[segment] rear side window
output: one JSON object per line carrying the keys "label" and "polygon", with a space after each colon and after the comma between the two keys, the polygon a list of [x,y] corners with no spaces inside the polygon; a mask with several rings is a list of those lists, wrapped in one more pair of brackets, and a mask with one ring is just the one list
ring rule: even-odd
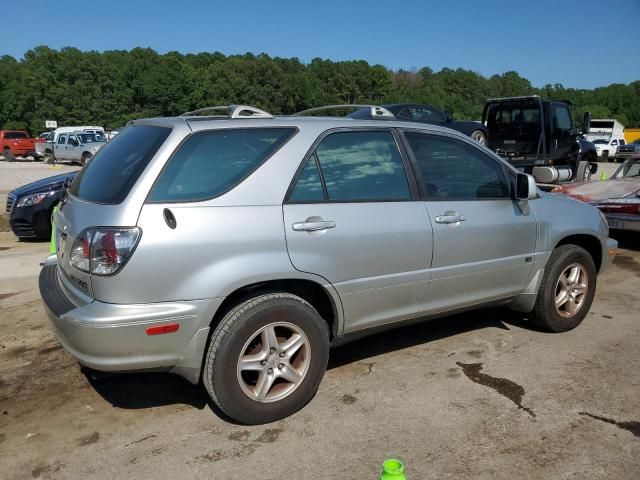
{"label": "rear side window", "polygon": [[171,159],[154,186],[149,198],[150,202],[185,202],[209,199],[220,195],[234,187],[247,177],[288,140],[295,132],[295,128],[252,128],[250,129],[231,129],[207,131],[195,133],[186,140]]}
{"label": "rear side window", "polygon": [[70,193],[74,196],[90,202],[106,204],[117,204],[122,202],[152,158],[171,132],[170,128],[153,126],[135,125],[126,128],[111,141],[106,144],[96,155],[79,173],[71,184]]}

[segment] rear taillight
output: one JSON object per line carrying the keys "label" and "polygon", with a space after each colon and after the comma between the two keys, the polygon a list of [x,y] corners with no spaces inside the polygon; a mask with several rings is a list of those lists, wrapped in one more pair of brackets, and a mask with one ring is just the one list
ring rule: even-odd
{"label": "rear taillight", "polygon": [[70,258],[71,265],[79,270],[97,275],[111,275],[117,272],[127,261],[134,249],[141,235],[141,230],[135,226],[134,228],[91,228],[84,231],[76,238],[72,247]]}

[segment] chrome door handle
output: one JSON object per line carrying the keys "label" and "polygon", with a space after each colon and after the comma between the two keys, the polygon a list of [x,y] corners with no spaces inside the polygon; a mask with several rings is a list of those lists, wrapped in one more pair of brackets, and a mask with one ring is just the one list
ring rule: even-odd
{"label": "chrome door handle", "polygon": [[437,216],[435,218],[435,222],[441,224],[450,224],[457,223],[467,220],[465,219],[467,218],[462,215],[454,215],[447,214],[443,215]]}
{"label": "chrome door handle", "polygon": [[323,221],[311,221],[299,222],[293,223],[292,227],[294,231],[304,231],[311,232],[320,231],[336,227],[336,223],[333,221]]}

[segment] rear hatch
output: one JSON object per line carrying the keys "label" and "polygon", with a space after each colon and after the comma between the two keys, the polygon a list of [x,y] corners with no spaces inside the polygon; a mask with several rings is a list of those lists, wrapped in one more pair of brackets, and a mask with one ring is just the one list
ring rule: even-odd
{"label": "rear hatch", "polygon": [[[92,268],[92,240],[99,238],[101,231],[124,231],[135,228],[140,211],[150,187],[155,178],[154,172],[159,172],[163,163],[188,130],[187,124],[173,125],[160,121],[151,123],[137,122],[123,130],[116,138],[105,145],[93,159],[77,175],[70,186],[66,200],[62,202],[54,219],[58,261],[65,286],[78,297],[101,298],[96,293],[95,284],[96,276],[107,277]],[[87,262],[77,259],[84,253]]]}
{"label": "rear hatch", "polygon": [[535,101],[525,101],[521,102],[499,102],[487,104],[484,121],[489,131],[489,138],[487,146],[501,155],[508,157],[526,157],[535,156],[542,153],[541,135],[542,131],[541,111],[539,103]]}

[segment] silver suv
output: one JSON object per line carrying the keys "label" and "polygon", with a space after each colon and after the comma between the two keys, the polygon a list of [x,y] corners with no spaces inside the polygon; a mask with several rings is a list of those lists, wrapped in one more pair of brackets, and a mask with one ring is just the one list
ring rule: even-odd
{"label": "silver suv", "polygon": [[231,106],[227,116],[203,116],[194,111],[179,117],[135,120],[101,150],[75,178],[54,220],[57,253],[47,259],[40,275],[40,290],[59,341],[83,366],[103,371],[167,370],[204,385],[215,404],[228,416],[247,425],[282,419],[303,407],[315,394],[326,368],[330,346],[412,321],[490,305],[503,305],[518,311],[550,331],[560,332],[575,328],[586,316],[595,294],[596,276],[611,263],[617,244],[608,237],[608,225],[596,207],[537,190],[532,178],[519,172],[490,151],[460,133],[435,126],[374,118],[388,115],[383,108],[371,107],[373,119],[301,116],[274,117],[250,106]]}

